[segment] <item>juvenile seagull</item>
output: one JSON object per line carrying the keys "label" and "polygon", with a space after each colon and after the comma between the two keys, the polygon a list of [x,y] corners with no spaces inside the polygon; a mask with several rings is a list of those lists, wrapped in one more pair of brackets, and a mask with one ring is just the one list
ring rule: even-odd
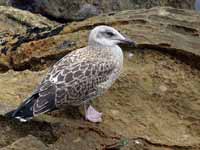
{"label": "juvenile seagull", "polygon": [[65,56],[54,65],[47,75],[36,89],[31,96],[26,99],[17,109],[9,113],[9,116],[19,119],[21,121],[26,121],[37,115],[54,110],[62,106],[67,105],[77,105],[84,104],[85,112],[85,118],[90,121],[95,122],[101,122],[101,113],[98,112],[90,105],[86,111],[86,104],[91,100],[98,96],[102,95],[107,89],[109,89],[116,79],[118,78],[123,67],[123,54],[121,48],[117,45],[121,43],[134,45],[134,42],[120,34],[118,31],[111,27],[102,25],[94,28],[90,33],[87,47],[81,48],[71,52]]}

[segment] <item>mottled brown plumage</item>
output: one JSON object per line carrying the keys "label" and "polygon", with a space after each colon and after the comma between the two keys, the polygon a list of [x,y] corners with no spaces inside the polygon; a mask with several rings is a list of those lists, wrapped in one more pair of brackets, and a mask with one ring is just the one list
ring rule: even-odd
{"label": "mottled brown plumage", "polygon": [[46,78],[42,82],[38,88],[39,97],[34,105],[33,110],[35,116],[40,113],[44,110],[48,103],[52,103],[46,97],[48,94],[53,93],[55,106],[59,107],[64,104],[71,105],[79,105],[82,103],[100,95],[104,91],[108,88],[99,86],[108,80],[111,74],[115,72],[115,74],[120,71],[119,64],[113,57],[109,48],[98,47],[98,48],[89,46],[85,48],[76,50],[62,58],[59,62],[56,63],[53,67],[48,73]]}

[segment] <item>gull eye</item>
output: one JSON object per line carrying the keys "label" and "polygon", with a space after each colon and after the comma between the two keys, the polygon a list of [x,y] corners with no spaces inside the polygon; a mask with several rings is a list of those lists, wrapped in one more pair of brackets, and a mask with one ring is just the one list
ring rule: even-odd
{"label": "gull eye", "polygon": [[109,31],[107,31],[106,34],[110,37],[114,36],[114,33]]}

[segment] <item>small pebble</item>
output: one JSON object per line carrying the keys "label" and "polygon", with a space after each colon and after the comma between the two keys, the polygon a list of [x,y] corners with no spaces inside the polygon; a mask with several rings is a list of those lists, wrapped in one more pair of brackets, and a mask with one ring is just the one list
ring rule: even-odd
{"label": "small pebble", "polygon": [[135,55],[133,53],[129,52],[128,55],[128,59],[133,59],[131,58]]}
{"label": "small pebble", "polygon": [[74,140],[73,139],[73,143],[77,143],[81,141],[81,138],[79,137],[77,138]]}
{"label": "small pebble", "polygon": [[141,144],[139,140],[135,140],[136,145],[137,144]]}
{"label": "small pebble", "polygon": [[159,88],[162,92],[166,92],[167,91],[167,87],[163,85],[162,84]]}

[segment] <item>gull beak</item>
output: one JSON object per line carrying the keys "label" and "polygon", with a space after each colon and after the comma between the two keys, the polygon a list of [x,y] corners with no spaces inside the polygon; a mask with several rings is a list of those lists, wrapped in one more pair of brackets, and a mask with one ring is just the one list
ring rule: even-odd
{"label": "gull beak", "polygon": [[118,43],[132,47],[137,47],[137,44],[132,40],[126,37],[123,39],[118,40],[121,41]]}

